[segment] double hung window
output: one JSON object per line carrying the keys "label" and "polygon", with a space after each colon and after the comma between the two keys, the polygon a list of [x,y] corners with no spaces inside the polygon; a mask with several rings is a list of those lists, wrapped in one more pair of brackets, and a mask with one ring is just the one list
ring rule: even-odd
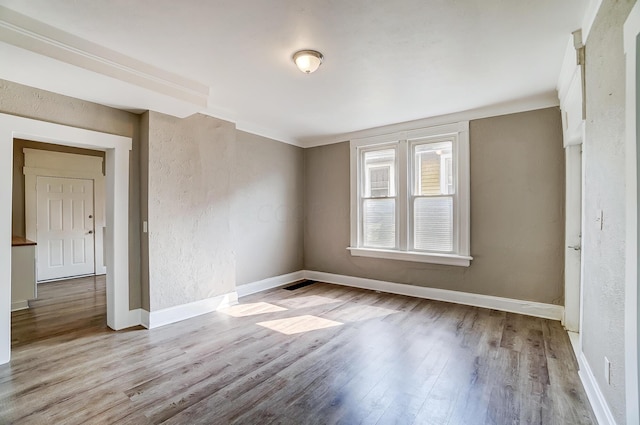
{"label": "double hung window", "polygon": [[351,141],[351,255],[465,266],[470,265],[469,214],[469,170],[468,121],[454,124],[415,130]]}

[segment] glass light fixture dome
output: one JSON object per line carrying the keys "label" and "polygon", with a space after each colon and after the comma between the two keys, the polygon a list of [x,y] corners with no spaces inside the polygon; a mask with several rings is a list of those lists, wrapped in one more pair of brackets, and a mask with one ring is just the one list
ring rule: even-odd
{"label": "glass light fixture dome", "polygon": [[313,50],[301,50],[296,52],[293,56],[293,60],[301,71],[307,74],[315,72],[319,67],[323,61],[323,56],[320,52]]}

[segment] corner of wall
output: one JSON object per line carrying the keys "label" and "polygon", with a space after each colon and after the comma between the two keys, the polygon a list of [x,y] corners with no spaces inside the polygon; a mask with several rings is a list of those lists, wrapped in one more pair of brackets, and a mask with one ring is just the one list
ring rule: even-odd
{"label": "corner of wall", "polygon": [[140,163],[139,167],[140,173],[140,215],[139,219],[142,224],[142,228],[140,234],[140,286],[141,306],[143,310],[148,312],[150,308],[149,285],[149,248],[148,221],[149,165],[149,130],[150,112],[147,111],[140,115],[140,154],[139,159]]}

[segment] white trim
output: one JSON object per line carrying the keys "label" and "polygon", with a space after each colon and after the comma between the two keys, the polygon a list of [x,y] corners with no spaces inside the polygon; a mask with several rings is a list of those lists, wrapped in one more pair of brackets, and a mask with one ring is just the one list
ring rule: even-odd
{"label": "white trim", "polygon": [[442,254],[411,251],[404,251],[377,249],[369,248],[347,247],[352,256],[389,259],[407,261],[458,266],[468,267],[473,257],[469,256],[456,255],[452,254]]}
{"label": "white trim", "polygon": [[236,286],[236,291],[239,298],[260,292],[279,287],[304,279],[304,271],[296,271],[296,272],[285,274],[264,279],[246,284]]}
{"label": "white trim", "polygon": [[426,137],[446,135],[468,132],[469,128],[469,121],[461,121],[457,122],[452,122],[421,128],[416,127],[402,130],[385,132],[386,127],[380,128],[380,132],[375,134],[364,137],[350,139],[350,142],[353,147],[371,146],[379,144],[387,144],[401,140],[412,140]]}
{"label": "white trim", "polygon": [[616,425],[615,420],[605,399],[598,385],[594,375],[584,353],[580,353],[578,358],[579,366],[579,375],[583,384],[586,393],[599,425]]}
{"label": "white trim", "polygon": [[579,65],[577,63],[577,54],[574,43],[574,37],[573,34],[569,36],[558,79],[556,86],[558,94],[558,98],[561,100],[565,97],[569,87],[570,82],[572,81],[575,70]]}
{"label": "white trim", "polygon": [[143,88],[165,96],[203,108],[207,105],[210,90],[208,86],[135,59],[86,40],[4,7],[0,5],[0,41],[45,56]]}
{"label": "white trim", "polygon": [[602,3],[602,0],[590,0],[585,13],[582,23],[582,29],[583,43],[586,44],[589,35],[592,27]]}
{"label": "white trim", "polygon": [[396,294],[473,306],[492,309],[560,321],[564,310],[562,306],[535,302],[448,290],[410,285],[363,278],[321,272],[304,270],[304,278],[329,283]]}
{"label": "white trim", "polygon": [[626,420],[627,424],[640,424],[640,381],[639,350],[638,346],[640,338],[639,334],[638,283],[638,171],[638,147],[637,104],[640,100],[637,96],[636,78],[640,71],[636,69],[637,53],[637,36],[640,32],[640,3],[636,3],[629,15],[624,25],[624,49],[626,56],[626,130],[626,177],[625,195],[626,201],[626,248],[625,252],[626,264],[625,309],[625,348]]}
{"label": "white trim", "polygon": [[[0,223],[6,223],[0,227],[0,240],[9,240],[11,233],[12,191],[11,187],[13,162],[13,139],[17,138],[63,145],[102,150],[106,151],[107,195],[106,221],[107,230],[105,247],[108,267],[107,276],[107,325],[113,329],[118,330],[129,326],[129,236],[128,232],[129,220],[129,152],[132,146],[131,138],[82,129],[5,114],[0,114],[0,183]],[[0,244],[0,365],[9,362],[11,350],[11,327],[10,323],[11,297],[11,246],[7,244]]]}
{"label": "white trim", "polygon": [[238,295],[236,291],[186,304],[155,311],[148,312],[145,310],[141,310],[141,322],[144,327],[151,329],[184,320],[234,305],[238,303]]}
{"label": "white trim", "polygon": [[570,331],[566,331],[569,337],[571,345],[575,355],[576,360],[580,358],[580,353],[582,352],[580,344],[580,337],[579,333],[574,332]]}
{"label": "white trim", "polygon": [[459,121],[469,121],[547,108],[559,106],[557,91],[553,91],[530,97],[487,106],[475,109],[399,123],[344,133],[328,137],[302,138],[300,145],[306,148],[326,145],[384,134],[389,134],[419,128],[432,127]]}
{"label": "white trim", "polygon": [[[565,232],[564,240],[565,260],[564,269],[565,313],[562,324],[567,330],[580,333],[580,310],[582,303],[582,251],[581,247],[582,223],[582,164],[581,145],[565,147]],[[575,246],[580,246],[579,251],[575,252]]]}
{"label": "white trim", "polygon": [[150,329],[150,312],[144,309],[140,309],[140,324],[144,327],[148,329]]}
{"label": "white trim", "polygon": [[227,114],[227,118],[210,110],[208,111],[202,111],[201,113],[230,121],[235,122],[237,130],[260,136],[283,143],[302,148],[306,146],[295,137],[270,128],[266,128],[249,122],[232,119],[235,116]]}
{"label": "white trim", "polygon": [[11,305],[11,312],[28,309],[29,307],[28,301],[26,300],[21,300],[23,301],[12,302]]}
{"label": "white trim", "polygon": [[140,326],[142,323],[142,312],[145,311],[140,308],[132,310],[128,311],[128,316],[126,321],[125,328],[133,327],[136,326]]}
{"label": "white trim", "polygon": [[583,70],[582,65],[578,61],[578,50],[575,48],[577,41],[581,39],[581,35],[575,33],[570,36],[565,52],[560,74],[557,83],[558,96],[560,103],[563,132],[563,145],[565,148],[570,145],[583,144],[584,125],[583,112],[583,79],[582,81]]}

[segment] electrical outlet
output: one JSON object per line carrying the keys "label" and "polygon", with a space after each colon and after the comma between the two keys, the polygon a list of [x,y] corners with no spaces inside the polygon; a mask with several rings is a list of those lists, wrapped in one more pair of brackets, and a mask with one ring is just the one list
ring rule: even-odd
{"label": "electrical outlet", "polygon": [[611,383],[611,364],[608,358],[606,356],[604,359],[605,362],[604,366],[604,376],[607,383],[609,386]]}

